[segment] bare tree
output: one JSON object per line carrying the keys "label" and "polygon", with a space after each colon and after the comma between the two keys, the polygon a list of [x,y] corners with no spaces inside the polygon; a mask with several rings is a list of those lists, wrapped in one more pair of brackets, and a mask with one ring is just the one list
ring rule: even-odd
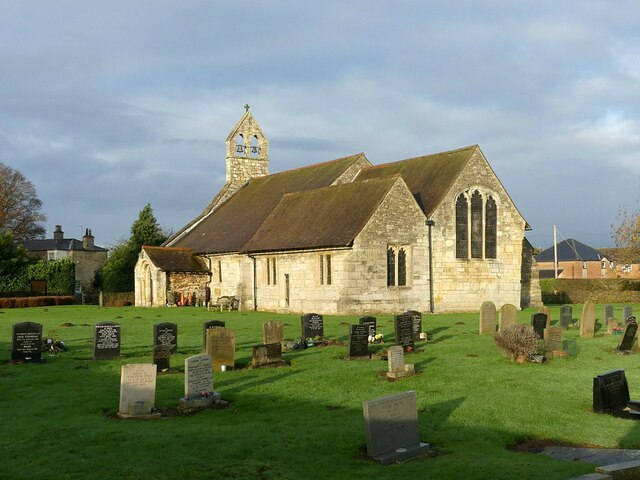
{"label": "bare tree", "polygon": [[46,216],[41,212],[42,202],[38,199],[34,185],[18,171],[0,162],[0,233],[11,232],[15,240],[26,240],[44,237]]}
{"label": "bare tree", "polygon": [[617,259],[621,263],[632,263],[637,262],[640,258],[640,211],[634,213],[630,213],[626,210],[620,210],[618,216],[618,223],[612,226],[613,231],[612,236],[617,246],[620,250]]}

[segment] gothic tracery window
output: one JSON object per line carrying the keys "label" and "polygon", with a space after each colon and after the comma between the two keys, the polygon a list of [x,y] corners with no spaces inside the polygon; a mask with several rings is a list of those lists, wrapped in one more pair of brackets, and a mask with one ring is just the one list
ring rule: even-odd
{"label": "gothic tracery window", "polygon": [[404,246],[389,246],[387,250],[387,287],[402,286],[408,286],[409,255],[408,248]]}
{"label": "gothic tracery window", "polygon": [[492,195],[481,193],[478,189],[474,191],[460,194],[456,200],[455,211],[456,221],[456,258],[466,259],[470,258],[479,259],[497,259],[497,204]]}
{"label": "gothic tracery window", "polygon": [[456,204],[456,258],[468,258],[468,203],[464,194],[461,194],[458,198]]}

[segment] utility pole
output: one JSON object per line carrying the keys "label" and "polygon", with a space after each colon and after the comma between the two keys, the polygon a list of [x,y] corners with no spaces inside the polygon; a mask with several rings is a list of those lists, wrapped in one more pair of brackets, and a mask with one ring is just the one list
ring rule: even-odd
{"label": "utility pole", "polygon": [[557,228],[555,224],[553,226],[553,234],[554,256],[554,278],[557,279],[558,277],[558,269],[557,248]]}

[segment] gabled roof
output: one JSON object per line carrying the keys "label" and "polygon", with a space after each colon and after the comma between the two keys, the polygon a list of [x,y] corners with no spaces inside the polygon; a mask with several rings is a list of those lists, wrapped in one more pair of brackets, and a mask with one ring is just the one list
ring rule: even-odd
{"label": "gabled roof", "polygon": [[379,206],[395,183],[402,180],[398,175],[394,177],[344,184],[300,192],[286,194],[272,213],[249,241],[243,246],[243,252],[250,253],[280,250],[350,246]]}
{"label": "gabled roof", "polygon": [[417,157],[395,162],[364,168],[356,179],[358,181],[384,177],[397,174],[401,175],[410,190],[413,194],[418,204],[428,217],[430,216],[440,203],[474,153],[479,147],[474,145],[455,150]]}
{"label": "gabled roof", "polygon": [[355,162],[363,157],[362,153],[331,161],[297,169],[251,179],[247,184],[217,208],[207,215],[189,231],[171,243],[172,247],[192,248],[195,254],[212,253],[239,252],[254,235],[281,200],[283,195],[289,193],[306,191],[329,186]]}
{"label": "gabled roof", "polygon": [[208,270],[203,261],[199,258],[194,256],[192,249],[182,248],[143,246],[142,248],[146,253],[153,264],[162,271],[171,272],[208,273]]}
{"label": "gabled roof", "polygon": [[63,251],[98,251],[105,252],[109,250],[107,249],[95,246],[86,250],[83,246],[83,242],[79,240],[66,238],[64,239],[46,239],[28,240],[17,242],[24,246],[27,251],[35,252],[36,251],[50,251],[54,250]]}
{"label": "gabled roof", "polygon": [[[573,239],[570,239],[557,243],[557,261],[599,261],[605,259],[609,259],[603,253],[593,248]],[[544,250],[533,258],[538,262],[554,262],[554,250],[553,246]]]}

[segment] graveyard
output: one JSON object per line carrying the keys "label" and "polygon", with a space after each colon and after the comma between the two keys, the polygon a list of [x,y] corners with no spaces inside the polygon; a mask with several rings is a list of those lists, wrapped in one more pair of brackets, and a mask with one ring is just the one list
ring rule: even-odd
{"label": "graveyard", "polygon": [[[323,316],[323,339],[316,338],[309,348],[285,348],[304,336],[312,341],[319,328],[317,317],[301,323],[301,316],[235,311],[214,312],[201,308],[106,308],[88,305],[0,310],[0,402],[3,460],[0,475],[9,478],[129,478],[340,479],[363,478],[384,479],[427,478],[450,479],[563,479],[594,472],[595,464],[557,460],[537,452],[547,444],[640,449],[640,422],[592,411],[594,377],[613,370],[625,371],[631,398],[640,401],[640,356],[636,343],[619,348],[624,337],[609,325],[604,315],[623,321],[623,304],[615,304],[607,311],[602,304],[592,307],[596,319],[593,333],[584,334],[583,325],[575,326],[582,313],[582,305],[574,305],[569,329],[549,330],[557,351],[564,340],[570,347],[567,356],[550,357],[543,363],[517,363],[495,345],[492,328],[479,320],[479,313],[422,315],[422,339],[409,311],[405,323],[394,323],[393,315],[376,315],[376,330],[384,335],[382,343],[354,344],[367,336],[368,328],[356,327],[359,317]],[[375,415],[376,403],[414,404],[417,411],[405,412],[412,422],[413,441],[430,444],[427,456],[382,466],[367,455],[367,436],[371,434],[362,412],[365,401],[368,416]],[[41,353],[42,362],[11,363],[13,327],[24,322],[40,324],[43,335],[64,342],[65,350],[55,355]],[[223,400],[210,409],[191,409],[200,388],[185,391],[185,360],[197,371],[205,350],[219,351],[222,359],[213,362],[213,390]],[[153,418],[140,420],[121,394],[121,379],[129,375],[146,387],[153,377],[155,395],[139,403],[142,411],[154,404]],[[550,306],[548,327],[561,327],[561,306]],[[515,312],[516,323],[530,325],[536,309]],[[389,362],[385,354],[398,341],[402,345],[413,340],[413,347],[403,352],[392,348]],[[282,322],[284,347],[272,333],[279,325],[271,322]],[[157,371],[129,364],[152,364],[154,359],[163,366]],[[34,331],[19,332],[25,343],[33,342]]]}

